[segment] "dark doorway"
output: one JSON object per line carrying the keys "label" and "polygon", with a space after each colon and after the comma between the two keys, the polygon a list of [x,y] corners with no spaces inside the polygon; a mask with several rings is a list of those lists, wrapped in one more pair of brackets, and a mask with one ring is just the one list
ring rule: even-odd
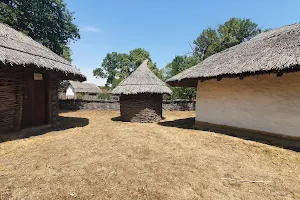
{"label": "dark doorway", "polygon": [[46,124],[47,98],[47,83],[46,76],[43,74],[36,73],[30,72],[28,72],[24,74],[24,81],[25,89],[24,87],[23,107],[22,128],[36,126]]}

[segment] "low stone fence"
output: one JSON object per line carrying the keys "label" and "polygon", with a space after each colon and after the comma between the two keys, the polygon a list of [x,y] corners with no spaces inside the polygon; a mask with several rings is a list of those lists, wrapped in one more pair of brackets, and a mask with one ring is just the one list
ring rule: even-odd
{"label": "low stone fence", "polygon": [[[84,100],[79,100],[67,99],[65,100],[59,100],[60,109],[65,110],[104,110],[117,111],[121,108],[120,107],[119,101],[115,101],[115,100],[111,101],[105,100],[90,101]],[[196,102],[194,101],[189,101],[182,100],[178,101],[163,101],[163,110],[178,111],[190,111],[195,110],[195,106]]]}
{"label": "low stone fence", "polygon": [[163,101],[163,106],[162,104],[163,110],[178,111],[194,111],[195,109],[196,101],[189,101],[185,100],[182,100],[178,101]]}
{"label": "low stone fence", "polygon": [[120,109],[120,105],[118,101],[111,101],[101,100],[97,101],[79,100],[66,99],[68,100],[59,100],[60,109],[67,110],[112,110],[110,111],[118,110]]}

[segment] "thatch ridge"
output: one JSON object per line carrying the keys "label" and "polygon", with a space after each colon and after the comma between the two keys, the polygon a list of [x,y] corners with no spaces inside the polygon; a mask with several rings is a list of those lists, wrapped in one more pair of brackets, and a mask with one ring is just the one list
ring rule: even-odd
{"label": "thatch ridge", "polygon": [[73,88],[76,93],[90,93],[97,94],[101,93],[101,89],[96,85],[91,83],[83,82],[73,81],[69,81],[69,83]]}
{"label": "thatch ridge", "polygon": [[288,25],[262,33],[247,41],[235,46],[213,55],[196,65],[178,74],[167,80],[167,83],[174,85],[184,85],[193,82],[194,85],[198,79],[202,80],[226,77],[240,77],[258,74],[278,72],[299,71],[300,69],[300,57],[300,23],[295,23],[297,24]]}
{"label": "thatch ridge", "polygon": [[17,31],[6,24],[0,23],[0,61],[4,64],[16,65],[25,66],[33,65],[44,68],[63,72],[67,77],[69,74],[73,75],[77,79],[84,80],[87,78],[68,61],[51,51],[51,50],[22,33]]}
{"label": "thatch ridge", "polygon": [[117,87],[112,90],[113,95],[114,94],[127,94],[125,95],[132,94],[146,93],[159,94],[171,94],[171,91],[165,83],[161,80],[151,71],[147,65],[148,61],[149,60],[145,60],[132,74],[122,81],[120,83]]}

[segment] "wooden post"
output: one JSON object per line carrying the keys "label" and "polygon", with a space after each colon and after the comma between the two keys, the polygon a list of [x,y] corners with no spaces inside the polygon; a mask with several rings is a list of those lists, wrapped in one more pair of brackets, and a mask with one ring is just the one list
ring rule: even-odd
{"label": "wooden post", "polygon": [[21,129],[23,114],[23,92],[24,84],[23,77],[23,73],[20,73],[21,80],[19,80],[16,87],[17,87],[16,96],[17,109],[15,115],[16,113],[16,128],[17,130]]}
{"label": "wooden post", "polygon": [[48,110],[47,117],[47,124],[51,124],[52,122],[52,86],[53,88],[52,83],[52,76],[51,72],[49,72],[47,78],[47,84],[48,82],[47,91],[47,108],[48,106],[47,112]]}

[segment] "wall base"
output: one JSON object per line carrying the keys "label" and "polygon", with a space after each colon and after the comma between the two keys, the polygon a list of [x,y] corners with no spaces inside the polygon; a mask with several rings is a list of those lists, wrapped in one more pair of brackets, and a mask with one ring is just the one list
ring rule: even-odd
{"label": "wall base", "polygon": [[214,132],[242,138],[245,139],[254,140],[260,142],[278,146],[298,151],[300,151],[300,139],[299,137],[295,137],[278,134],[261,131],[242,128],[232,127],[233,126],[222,125],[205,122],[197,121],[195,121],[195,126],[194,124],[193,128],[202,130],[206,131],[210,131]]}

